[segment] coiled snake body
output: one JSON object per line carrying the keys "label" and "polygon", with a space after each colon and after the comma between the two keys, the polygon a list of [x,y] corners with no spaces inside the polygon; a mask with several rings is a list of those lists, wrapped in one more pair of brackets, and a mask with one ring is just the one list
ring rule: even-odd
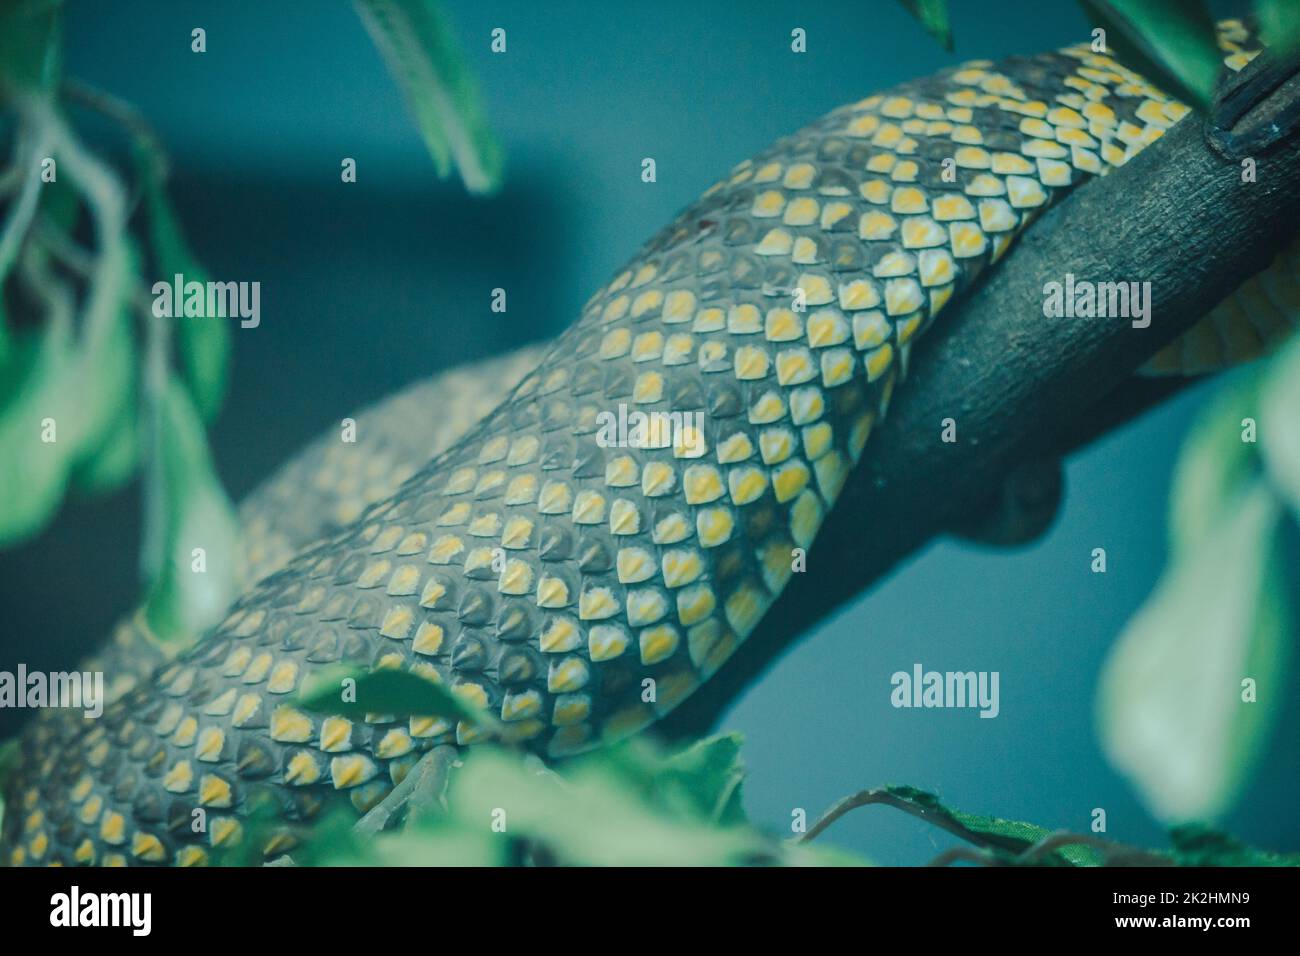
{"label": "coiled snake body", "polygon": [[[376,805],[433,745],[473,743],[480,731],[437,718],[327,717],[298,709],[294,696],[311,673],[338,662],[409,670],[446,684],[499,717],[507,740],[555,759],[641,730],[702,686],[753,629],[792,574],[792,551],[810,546],[903,374],[915,339],[1045,208],[1082,181],[1124,163],[1189,111],[1137,75],[1085,46],[1039,56],[972,62],[838,109],[734,169],[658,235],[585,306],[581,319],[552,345],[416,386],[360,421],[358,445],[323,437],[243,507],[251,588],[219,627],[179,658],[165,662],[129,621],[99,660],[118,698],[97,722],[58,711],[32,722],[6,796],[2,859],[11,864],[204,864],[241,843],[254,796],[270,797],[281,821],[260,853],[284,853],[328,803],[347,799],[360,811]],[[1194,371],[1257,354],[1298,312],[1293,249],[1154,361],[1160,371]],[[628,410],[681,412],[662,442],[611,441],[601,423]],[[1232,21],[1221,28],[1231,68],[1245,65],[1248,34]],[[193,810],[207,811],[206,833],[191,831]]]}

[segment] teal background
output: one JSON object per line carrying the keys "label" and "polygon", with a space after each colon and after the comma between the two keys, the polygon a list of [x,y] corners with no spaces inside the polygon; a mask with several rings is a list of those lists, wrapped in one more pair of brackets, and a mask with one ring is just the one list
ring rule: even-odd
{"label": "teal background", "polygon": [[[308,438],[343,415],[417,377],[562,330],[584,302],[652,233],[732,165],[833,107],[963,59],[1033,52],[1087,39],[1090,28],[1073,2],[952,2],[957,54],[948,56],[891,0],[831,2],[448,3],[508,162],[504,191],[490,200],[468,198],[457,182],[439,183],[395,87],[356,16],[345,2],[72,2],[68,3],[68,72],[135,104],[158,129],[174,160],[174,196],[194,247],[213,276],[262,282],[262,323],[256,330],[234,330],[233,391],[211,438],[222,478],[237,499]],[[760,823],[783,829],[796,806],[814,817],[838,797],[892,781],[933,789],[959,809],[1026,819],[1053,828],[1087,830],[1095,806],[1107,810],[1110,837],[1150,845],[1163,843],[1160,829],[1101,756],[1094,731],[1093,697],[1104,652],[1160,574],[1165,554],[1165,514],[1171,466],[1190,418],[1213,387],[1199,386],[1079,454],[1068,466],[1066,507],[1054,530],[1030,548],[1008,554],[941,540],[816,628],[738,701],[721,723],[747,735],[747,808]],[[40,539],[0,555],[0,667],[66,668],[137,600],[138,488],[110,498],[71,505]],[[1280,849],[1300,847],[1295,801],[1297,707],[1290,703],[1262,774],[1226,825],[1249,840]],[[974,711],[893,710],[888,676],[916,662],[937,670],[999,670],[1002,715],[982,721]],[[829,839],[886,863],[923,863],[951,842],[943,834],[885,808],[869,808],[839,822]],[[359,182],[340,184],[340,159],[357,158]],[[1089,573],[1092,548],[1107,548],[1109,573]],[[508,289],[509,313],[489,311],[491,288]],[[190,53],[190,29],[206,28],[208,53]],[[509,52],[490,54],[489,33],[505,27]],[[808,53],[790,53],[792,28],[807,30]],[[658,183],[641,183],[640,160],[655,157]],[[22,714],[0,711],[0,736],[14,732]],[[86,116],[84,129],[98,142],[107,128]]]}

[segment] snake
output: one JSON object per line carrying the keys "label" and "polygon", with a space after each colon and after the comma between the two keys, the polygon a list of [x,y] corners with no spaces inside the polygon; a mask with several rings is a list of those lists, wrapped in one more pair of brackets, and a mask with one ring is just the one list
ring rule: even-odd
{"label": "snake", "polygon": [[[97,721],[67,710],[45,710],[27,725],[6,788],[0,860],[10,865],[208,865],[250,850],[269,859],[294,850],[327,809],[343,804],[362,814],[378,805],[434,747],[494,741],[555,762],[646,730],[709,682],[758,624],[794,574],[792,556],[812,544],[904,376],[914,345],[940,313],[1008,255],[1041,213],[1083,183],[1123,165],[1192,111],[1114,57],[1085,43],[1045,54],[970,61],[840,107],[730,169],[597,291],[559,338],[422,380],[357,416],[354,443],[330,429],[264,482],[240,507],[245,591],[211,632],[180,652],[152,639],[141,612],[123,621],[86,667],[106,673],[111,701]],[[1300,247],[1295,242],[1148,363],[1147,374],[1199,374],[1262,355],[1300,321]],[[495,721],[369,713],[362,717],[308,711],[296,696],[314,675],[341,664],[369,670],[402,669],[444,686]],[[1250,27],[1232,19],[1218,24],[1226,69],[1240,71],[1261,48]],[[254,809],[271,807],[270,827],[250,826]]]}

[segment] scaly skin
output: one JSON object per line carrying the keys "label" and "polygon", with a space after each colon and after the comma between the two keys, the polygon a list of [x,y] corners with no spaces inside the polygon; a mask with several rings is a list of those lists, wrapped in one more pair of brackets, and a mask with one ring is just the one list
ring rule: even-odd
{"label": "scaly skin", "polygon": [[[355,520],[367,506],[387,498],[429,458],[442,452],[490,411],[544,354],[539,346],[528,346],[507,354],[464,365],[417,382],[352,416],[355,422],[355,442],[342,443],[340,425],[319,436],[261,483],[239,506],[241,556],[238,570],[242,581],[255,582],[284,567],[297,551]],[[139,610],[117,624],[110,639],[76,669],[106,674],[107,700],[117,700],[170,656],[168,646],[154,640]],[[39,719],[67,719],[63,710],[43,711]]]}
{"label": "scaly skin", "polygon": [[[239,506],[240,579],[253,583],[281,569],[302,548],[352,522],[370,505],[389,497],[420,465],[449,447],[494,407],[540,358],[543,350],[534,344],[503,355],[460,366],[412,384],[354,415],[356,441],[343,443],[339,424],[316,438],[253,490]],[[107,701],[118,700],[176,651],[154,639],[139,609],[117,623],[109,640],[76,669],[105,673]],[[40,720],[67,720],[67,711],[47,710],[38,715]]]}
{"label": "scaly skin", "polygon": [[[741,165],[663,231],[601,291],[496,411],[355,520],[307,548],[241,598],[227,619],[190,652],[161,667],[96,721],[36,721],[9,789],[3,853],[13,863],[205,863],[240,845],[251,808],[269,800],[280,825],[253,849],[271,856],[287,850],[327,803],[349,801],[361,812],[375,804],[435,744],[475,742],[480,732],[441,720],[372,714],[364,721],[309,714],[294,707],[294,695],[311,673],[335,663],[404,668],[445,684],[500,716],[510,741],[555,759],[643,729],[705,683],[749,634],[791,576],[791,550],[809,547],[890,399],[916,336],[1051,203],[1087,178],[1124,162],[1188,112],[1119,64],[1083,49],[965,66],[841,108]],[[599,415],[632,409],[703,414],[702,428],[665,448],[610,446]],[[202,807],[207,832],[191,832],[192,813]]]}
{"label": "scaly skin", "polygon": [[[239,506],[241,551],[239,568],[242,579],[255,582],[283,567],[297,551],[349,523],[370,504],[388,497],[425,461],[444,450],[491,410],[539,359],[543,349],[529,345],[507,354],[464,365],[415,383],[352,416],[355,421],[355,442],[342,443],[339,425],[328,429],[258,486]],[[104,673],[107,703],[120,699],[183,648],[156,641],[139,610],[117,623],[109,640],[76,670]],[[27,732],[31,747],[43,747],[48,740],[72,738],[90,727],[78,710],[48,709],[39,712]],[[13,802],[9,820],[16,820],[18,807]]]}

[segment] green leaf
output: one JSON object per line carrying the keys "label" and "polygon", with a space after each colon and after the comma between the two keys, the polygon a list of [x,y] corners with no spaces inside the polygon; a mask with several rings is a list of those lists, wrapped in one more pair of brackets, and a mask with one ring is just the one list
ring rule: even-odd
{"label": "green leaf", "polygon": [[[136,157],[148,221],[149,238],[160,280],[172,283],[179,274],[187,281],[206,283],[209,277],[196,260],[186,241],[178,218],[167,197],[163,174],[166,163],[154,143],[137,139]],[[211,422],[220,410],[226,393],[231,345],[229,323],[212,316],[190,317],[179,315],[172,320],[177,333],[175,337],[182,370],[197,407],[204,421]]]}
{"label": "green leaf", "polygon": [[50,92],[58,86],[62,73],[62,0],[9,0],[0,6],[0,90],[18,90],[24,92]]}
{"label": "green leaf", "polygon": [[[439,779],[447,786],[447,809],[408,818],[400,834],[389,832],[368,836],[364,828],[346,820],[327,822],[293,857],[307,865],[498,866],[527,861],[578,865],[711,866],[763,863],[796,866],[860,866],[867,861],[833,848],[775,840],[748,825],[721,826],[708,818],[714,797],[692,804],[665,798],[663,784],[678,780],[690,783],[697,795],[712,789],[715,798],[734,790],[737,736],[729,735],[700,742],[668,756],[649,743],[609,747],[565,762],[554,771],[533,757],[491,746],[473,747]],[[329,685],[329,705],[337,701],[337,684]],[[712,787],[699,788],[701,781],[713,781]]]}
{"label": "green leaf", "polygon": [[98,340],[87,339],[77,350],[75,380],[76,408],[78,412],[78,448],[74,469],[85,465],[93,468],[94,460],[108,450],[108,443],[118,432],[125,417],[134,422],[138,413],[135,401],[136,372],[138,365],[131,316],[124,302],[103,327]]}
{"label": "green leaf", "polygon": [[1174,850],[1173,856],[1178,865],[1195,867],[1216,866],[1261,866],[1265,867],[1300,866],[1300,853],[1279,854],[1250,847],[1233,837],[1200,824],[1188,824],[1172,829],[1170,835]]}
{"label": "green leaf", "polygon": [[[18,338],[0,375],[0,447],[5,451],[0,457],[0,545],[10,544],[35,534],[53,515],[62,499],[68,473],[79,446],[72,401],[76,387],[76,365],[67,328],[59,326]],[[43,441],[47,419],[52,420],[54,441]]]}
{"label": "green leaf", "polygon": [[567,864],[605,866],[718,866],[740,863],[769,849],[758,834],[745,828],[722,829],[687,817],[674,817],[643,798],[619,772],[595,758],[569,763],[563,776],[531,769],[515,758],[493,749],[473,750],[453,777],[448,802],[454,817],[469,829],[492,832],[493,823],[504,827],[498,838],[525,838],[541,842]]}
{"label": "green leaf", "polygon": [[1222,66],[1223,54],[1218,48],[1214,21],[1202,0],[1079,0],[1092,22],[1106,30],[1106,43],[1124,65],[1174,94],[1203,109],[1209,108]]}
{"label": "green leaf", "polygon": [[486,828],[444,827],[435,829],[381,835],[365,847],[354,847],[349,856],[329,860],[327,865],[351,865],[413,867],[435,866],[456,867],[499,867],[507,865],[508,842]]}
{"label": "green leaf", "polygon": [[425,716],[495,727],[499,722],[470,699],[450,688],[408,671],[392,669],[369,670],[345,665],[336,665],[319,671],[304,681],[299,693],[300,706],[308,710],[325,713],[361,716],[370,713],[390,714],[396,717]]}
{"label": "green leaf", "polygon": [[73,233],[78,223],[81,206],[81,196],[78,186],[65,167],[60,167],[57,180],[50,182],[42,182],[40,189],[38,207],[42,216],[48,219],[65,234]]}
{"label": "green leaf", "polygon": [[425,819],[417,829],[409,827],[399,832],[386,832],[370,838],[361,838],[354,828],[355,815],[341,809],[314,828],[310,842],[293,852],[295,861],[311,866],[492,867],[508,865],[511,841],[492,831],[490,827],[466,825],[460,821],[443,816]]}
{"label": "green leaf", "polygon": [[[238,521],[213,469],[202,424],[186,389],[171,377],[160,399],[159,447],[151,450],[155,474],[150,493],[160,495],[161,561],[143,613],[155,636],[164,641],[187,641],[198,637],[208,628],[221,620],[238,590]],[[195,549],[202,549],[203,570],[199,570],[199,559]]]}
{"label": "green leaf", "polygon": [[94,451],[75,463],[71,476],[74,489],[81,494],[92,496],[110,493],[122,487],[133,477],[140,460],[141,446],[138,412],[133,390],[117,418],[106,433],[103,440]]}
{"label": "green leaf", "polygon": [[1262,41],[1275,52],[1285,55],[1300,47],[1300,17],[1296,8],[1295,0],[1255,0],[1254,10]]}
{"label": "green leaf", "polygon": [[737,732],[701,740],[672,755],[664,762],[657,781],[660,787],[677,789],[687,798],[695,811],[708,821],[725,825],[746,823],[746,817],[740,800],[745,771],[739,756],[744,737]]}
{"label": "green leaf", "polygon": [[16,767],[20,751],[20,746],[18,738],[12,738],[0,743],[0,833],[4,833],[3,826],[5,807],[4,794],[8,788],[8,781],[11,774]]}
{"label": "green leaf", "polygon": [[[1008,859],[1023,852],[1050,835],[1052,831],[1037,825],[994,817],[977,815],[953,809],[943,804],[934,794],[909,786],[892,786],[884,788],[884,792],[912,807],[924,820],[944,827],[974,845],[1003,854]],[[1073,866],[1096,866],[1101,860],[1100,852],[1090,847],[1076,845],[1058,848],[1045,858]]]}
{"label": "green leaf", "polygon": [[902,4],[920,23],[927,33],[941,44],[950,53],[953,49],[953,42],[947,0],[899,0]]}
{"label": "green leaf", "polygon": [[[56,513],[70,473],[79,477],[98,471],[101,479],[114,470],[122,471],[121,450],[108,447],[125,416],[135,417],[134,390],[137,363],[132,321],[124,295],[134,273],[130,251],[119,248],[104,268],[110,272],[85,305],[80,339],[72,332],[72,293],[63,288],[43,264],[33,267],[33,278],[48,296],[48,318],[42,330],[17,340],[0,369],[0,441],[17,452],[0,463],[0,489],[12,489],[0,505],[0,543],[36,532]],[[53,419],[55,442],[41,442],[44,419]],[[113,469],[100,468],[98,458],[114,450]]]}
{"label": "green leaf", "polygon": [[637,737],[603,748],[599,755],[604,767],[619,774],[645,799],[667,812],[725,826],[746,823],[746,818],[741,803],[742,785],[745,773],[738,751],[744,738],[739,734],[733,733],[699,740],[676,751],[665,751],[645,738]]}
{"label": "green leaf", "polygon": [[14,350],[13,337],[8,327],[7,313],[4,301],[3,288],[4,279],[0,277],[0,372],[7,370],[12,359]]}
{"label": "green leaf", "polygon": [[782,849],[781,858],[781,865],[795,867],[862,867],[872,865],[870,861],[854,853],[829,845],[817,843],[803,843],[787,842]]}
{"label": "green leaf", "polygon": [[432,0],[354,0],[354,6],[403,92],[440,177],[447,178],[454,164],[470,193],[491,193],[501,185],[502,152],[487,126],[476,85],[453,38],[440,5]]}
{"label": "green leaf", "polygon": [[1248,369],[1227,380],[1199,417],[1178,455],[1170,497],[1170,545],[1174,555],[1184,554],[1198,547],[1231,513],[1240,494],[1259,472],[1258,444],[1242,441],[1244,418],[1258,418],[1259,375],[1255,369]]}
{"label": "green leaf", "polygon": [[[1130,622],[1111,651],[1102,675],[1098,702],[1101,739],[1110,761],[1131,779],[1156,817],[1173,821],[1212,818],[1228,809],[1239,793],[1281,702],[1281,681],[1287,638],[1285,595],[1289,592],[1280,551],[1281,507],[1264,483],[1256,479],[1194,547],[1175,557],[1148,600]],[[1243,702],[1243,679],[1255,680],[1257,702]]]}
{"label": "green leaf", "polygon": [[20,750],[19,740],[15,737],[0,743],[0,793],[6,789],[9,775],[16,765]]}
{"label": "green leaf", "polygon": [[1300,521],[1300,335],[1291,341],[1270,363],[1261,390],[1259,424],[1259,443],[1268,474],[1276,490],[1289,504],[1296,517]]}

